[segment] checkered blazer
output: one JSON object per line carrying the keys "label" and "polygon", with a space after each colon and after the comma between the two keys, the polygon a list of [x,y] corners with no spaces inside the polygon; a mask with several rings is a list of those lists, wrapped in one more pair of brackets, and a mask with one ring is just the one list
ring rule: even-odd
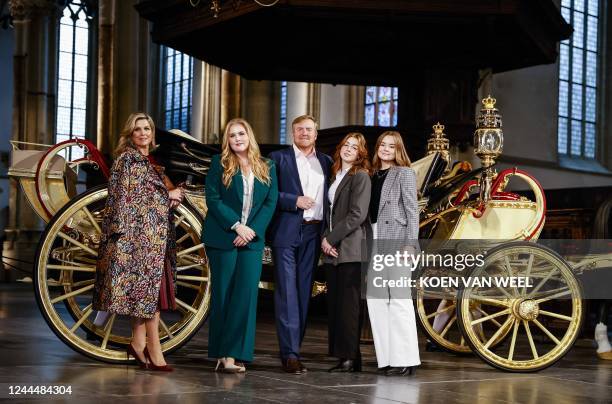
{"label": "checkered blazer", "polygon": [[415,172],[411,168],[394,166],[389,169],[381,191],[381,197],[379,207],[377,223],[377,233],[378,239],[395,240],[403,240],[407,242],[406,245],[414,245],[418,239],[419,229],[419,213],[417,201],[417,189]]}

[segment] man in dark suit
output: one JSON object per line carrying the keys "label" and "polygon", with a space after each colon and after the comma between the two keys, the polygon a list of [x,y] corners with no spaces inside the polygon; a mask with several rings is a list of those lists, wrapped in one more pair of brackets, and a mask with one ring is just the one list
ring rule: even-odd
{"label": "man in dark suit", "polygon": [[330,170],[332,161],[329,156],[315,150],[315,143],[317,136],[317,124],[314,117],[307,115],[295,118],[292,124],[293,146],[270,154],[270,158],[275,161],[278,179],[279,196],[276,213],[268,229],[268,238],[272,249],[275,268],[275,316],[283,370],[289,373],[301,374],[307,370],[300,360],[300,347],[305,332],[308,307],[312,288],[313,274],[319,259],[322,233],[327,215],[326,203]]}

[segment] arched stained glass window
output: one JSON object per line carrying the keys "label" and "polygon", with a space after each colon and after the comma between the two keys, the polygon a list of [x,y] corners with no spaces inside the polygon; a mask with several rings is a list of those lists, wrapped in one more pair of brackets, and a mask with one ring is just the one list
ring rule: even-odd
{"label": "arched stained glass window", "polygon": [[191,127],[192,98],[193,78],[193,58],[171,48],[163,47],[165,72],[164,79],[164,126],[168,129],[175,128],[183,130],[185,132],[190,133]]}
{"label": "arched stained glass window", "polygon": [[[87,100],[89,32],[89,23],[90,19],[86,2],[74,0],[68,3],[64,9],[60,22],[58,75],[57,88],[56,137],[56,143],[75,138],[84,139],[86,135],[85,131],[87,115]],[[71,148],[72,156],[65,156],[70,159],[82,158],[82,151],[78,148]]]}
{"label": "arched stained glass window", "polygon": [[561,9],[564,19],[571,24],[574,30],[571,38],[560,43],[559,74],[558,147],[559,154],[579,158],[594,159],[596,151],[599,72],[600,56],[600,43],[599,39],[601,27],[600,10],[600,0],[563,0]]}
{"label": "arched stained glass window", "polygon": [[398,91],[398,87],[387,87],[367,86],[365,94],[365,125],[372,126],[397,126]]}
{"label": "arched stained glass window", "polygon": [[280,144],[285,144],[287,140],[287,81],[281,81],[280,94],[280,127],[279,134]]}

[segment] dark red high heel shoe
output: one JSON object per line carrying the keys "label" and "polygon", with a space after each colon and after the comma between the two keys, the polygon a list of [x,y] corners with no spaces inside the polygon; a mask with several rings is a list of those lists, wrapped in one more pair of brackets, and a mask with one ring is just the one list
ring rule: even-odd
{"label": "dark red high heel shoe", "polygon": [[137,363],[142,369],[146,369],[148,368],[148,364],[146,362],[146,354],[145,357],[145,361],[142,361],[135,350],[131,343],[127,346],[127,350],[128,360],[130,356],[134,357]]}
{"label": "dark red high heel shoe", "polygon": [[170,372],[174,371],[174,368],[167,364],[162,366],[155,365],[152,360],[148,351],[147,347],[145,347],[144,350],[144,354],[146,358],[149,362],[148,364],[148,368],[149,370],[160,371]]}

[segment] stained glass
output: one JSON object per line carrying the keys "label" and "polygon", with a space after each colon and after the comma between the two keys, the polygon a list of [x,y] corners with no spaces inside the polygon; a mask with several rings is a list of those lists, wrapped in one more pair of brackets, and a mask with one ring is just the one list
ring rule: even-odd
{"label": "stained glass", "polygon": [[368,86],[367,88],[366,86],[365,103],[367,104],[371,104],[376,102],[376,97],[377,87]]}
{"label": "stained glass", "polygon": [[396,100],[398,99],[398,87],[394,87],[393,90],[393,99]]}
{"label": "stained glass", "polygon": [[573,84],[572,87],[571,109],[572,113],[572,118],[577,119],[582,119],[582,92],[583,88],[581,85]]}
{"label": "stained glass", "polygon": [[597,54],[592,52],[587,52],[586,69],[586,84],[595,87],[597,84]]}
{"label": "stained glass", "polygon": [[562,154],[567,154],[567,142],[568,136],[567,129],[568,131],[567,122],[567,118],[560,117],[558,123],[558,152]]}
{"label": "stained glass", "polygon": [[575,10],[584,11],[585,0],[574,0],[573,5],[573,7]]}
{"label": "stained glass", "polygon": [[60,79],[58,82],[58,106],[66,107],[70,107],[71,105],[72,94],[71,83],[69,80],[64,80]]}
{"label": "stained glass", "polygon": [[385,102],[383,103],[379,103],[378,106],[378,124],[381,126],[391,126],[391,122],[390,111],[391,103],[389,102]]}
{"label": "stained glass", "polygon": [[[592,15],[597,16],[598,14],[598,6],[599,0],[588,0],[588,13]],[[564,0],[566,1],[568,0]]]}
{"label": "stained glass", "polygon": [[164,48],[166,55],[165,59],[166,63],[165,92],[165,117],[164,126],[167,128],[175,128],[180,129],[186,132],[190,132],[190,121],[192,97],[193,61],[191,57],[175,50],[170,48]]}
{"label": "stained glass", "polygon": [[88,51],[88,30],[85,28],[76,28],[75,35],[75,52],[82,55],[87,55]]}
{"label": "stained glass", "polygon": [[375,124],[375,105],[372,104],[370,105],[365,106],[365,125],[372,126],[376,125]]}
{"label": "stained glass", "polygon": [[593,51],[597,51],[598,35],[598,21],[597,17],[590,16],[588,17],[587,32],[587,46],[586,44],[587,49]]}
{"label": "stained glass", "polygon": [[88,70],[87,72],[88,64],[88,57],[85,55],[75,55],[74,58],[75,63],[74,64],[74,81],[87,82],[87,78]]}
{"label": "stained glass", "polygon": [[71,131],[70,116],[70,108],[62,107],[58,107],[57,112],[56,122],[57,128],[57,133],[64,135],[69,135]]}
{"label": "stained glass", "polygon": [[72,136],[83,137],[85,134],[85,127],[86,111],[83,109],[78,109],[74,108],[73,111],[72,132],[71,133]]}
{"label": "stained glass", "polygon": [[561,44],[560,47],[560,69],[559,76],[560,74],[560,79],[564,80],[568,80],[569,78],[569,46]]}
{"label": "stained glass", "polygon": [[286,144],[287,118],[287,81],[281,81],[280,96],[281,101],[280,102],[280,123],[279,136],[281,144]]}
{"label": "stained glass", "polygon": [[74,88],[73,99],[73,107],[78,108],[85,109],[86,107],[87,83],[75,82],[73,84]]}
{"label": "stained glass", "polygon": [[378,101],[381,102],[390,101],[392,97],[392,88],[390,87],[379,87],[378,90]]}
{"label": "stained glass", "polygon": [[586,87],[585,100],[585,120],[591,122],[596,122],[596,88]]}
{"label": "stained glass", "polygon": [[583,83],[583,53],[582,49],[574,48],[573,47],[572,64],[572,81],[575,83]]}
{"label": "stained glass", "polygon": [[582,47],[584,46],[583,42],[584,28],[584,14],[574,11],[573,16],[573,21],[572,25],[574,30],[572,36],[572,40],[573,46]]}
{"label": "stained glass", "polygon": [[397,109],[398,103],[399,102],[395,101],[393,103],[394,106],[393,111],[393,115],[392,124],[393,126],[397,126],[398,108]]}
{"label": "stained glass", "polygon": [[589,123],[585,123],[585,156],[588,158],[595,158],[595,150],[596,138],[595,140],[596,133],[596,129],[595,124]]}
{"label": "stained glass", "polygon": [[571,123],[571,154],[575,156],[581,156],[582,136],[582,121],[572,120]]}
{"label": "stained glass", "polygon": [[568,115],[568,83],[564,81],[560,81],[559,94],[559,115],[567,117]]}
{"label": "stained glass", "polygon": [[567,23],[570,23],[571,17],[571,12],[569,8],[562,7],[564,8],[561,9],[562,15],[564,19]]}

